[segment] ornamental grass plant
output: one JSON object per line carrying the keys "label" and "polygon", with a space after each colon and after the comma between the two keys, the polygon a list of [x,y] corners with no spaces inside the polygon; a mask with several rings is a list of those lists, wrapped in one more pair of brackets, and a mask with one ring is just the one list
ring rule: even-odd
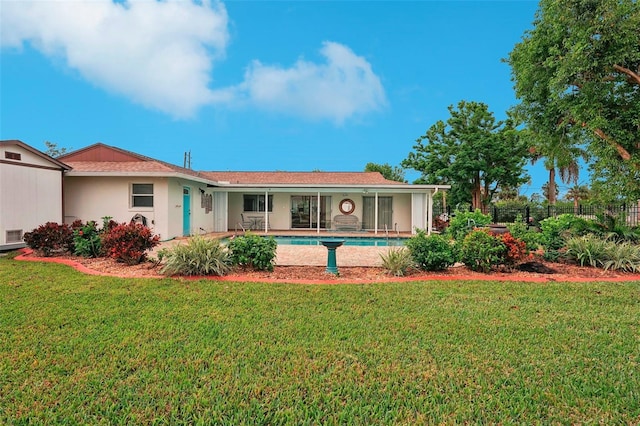
{"label": "ornamental grass plant", "polygon": [[179,244],[170,249],[163,250],[162,257],[164,263],[160,271],[166,275],[183,275],[187,276],[202,275],[213,275],[222,276],[227,274],[231,270],[232,266],[230,254],[226,247],[221,244],[219,240],[206,238],[201,236],[194,236],[188,240],[187,244]]}

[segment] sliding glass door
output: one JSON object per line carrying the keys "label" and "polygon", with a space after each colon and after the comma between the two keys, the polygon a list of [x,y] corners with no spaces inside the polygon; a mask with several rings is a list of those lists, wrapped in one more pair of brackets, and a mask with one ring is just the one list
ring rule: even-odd
{"label": "sliding glass door", "polygon": [[[388,230],[393,230],[393,214],[392,203],[393,197],[386,196],[384,197],[378,196],[378,217],[377,230],[385,230],[385,225]],[[375,197],[371,196],[365,196],[363,199],[363,217],[362,221],[363,225],[363,229],[371,230],[375,229]]]}
{"label": "sliding glass door", "polygon": [[330,221],[331,213],[331,196],[320,196],[320,202],[318,206],[318,196],[303,195],[305,196],[291,196],[291,228],[296,229],[316,229],[318,226],[318,208],[320,212],[320,228],[325,228]]}

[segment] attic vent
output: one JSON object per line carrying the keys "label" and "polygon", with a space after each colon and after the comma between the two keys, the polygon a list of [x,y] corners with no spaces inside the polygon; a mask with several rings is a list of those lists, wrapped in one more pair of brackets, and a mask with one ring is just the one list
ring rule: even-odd
{"label": "attic vent", "polygon": [[7,159],[21,161],[21,154],[19,153],[12,152],[8,151],[5,151],[5,158]]}
{"label": "attic vent", "polygon": [[22,242],[23,235],[23,231],[21,230],[7,230],[6,233],[6,243],[15,243]]}

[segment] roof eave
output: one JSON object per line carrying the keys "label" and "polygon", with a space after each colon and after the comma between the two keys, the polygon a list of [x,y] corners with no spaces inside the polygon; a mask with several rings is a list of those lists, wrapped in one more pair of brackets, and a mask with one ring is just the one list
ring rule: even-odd
{"label": "roof eave", "polygon": [[73,177],[138,177],[142,178],[146,177],[161,178],[176,178],[193,181],[206,184],[208,185],[217,183],[209,179],[176,172],[148,172],[114,171],[82,171],[72,170],[66,173],[66,176]]}

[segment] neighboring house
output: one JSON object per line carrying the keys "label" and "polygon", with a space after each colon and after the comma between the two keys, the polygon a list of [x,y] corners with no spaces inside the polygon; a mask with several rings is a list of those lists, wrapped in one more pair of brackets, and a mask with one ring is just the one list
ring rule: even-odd
{"label": "neighboring house", "polygon": [[429,230],[432,219],[432,196],[436,191],[449,189],[447,185],[414,185],[387,180],[377,172],[197,172],[117,148],[99,143],[59,157],[73,169],[65,174],[65,221],[69,223],[76,219],[100,221],[103,216],[109,216],[120,222],[143,216],[150,227],[164,239],[202,233],[253,230],[345,230],[381,232],[415,232],[416,228]]}
{"label": "neighboring house", "polygon": [[47,222],[56,222],[61,223],[63,219],[63,204],[62,200],[63,184],[63,173],[70,169],[68,165],[41,152],[18,140],[5,140],[0,142],[0,250],[6,250],[24,247],[23,234]]}

